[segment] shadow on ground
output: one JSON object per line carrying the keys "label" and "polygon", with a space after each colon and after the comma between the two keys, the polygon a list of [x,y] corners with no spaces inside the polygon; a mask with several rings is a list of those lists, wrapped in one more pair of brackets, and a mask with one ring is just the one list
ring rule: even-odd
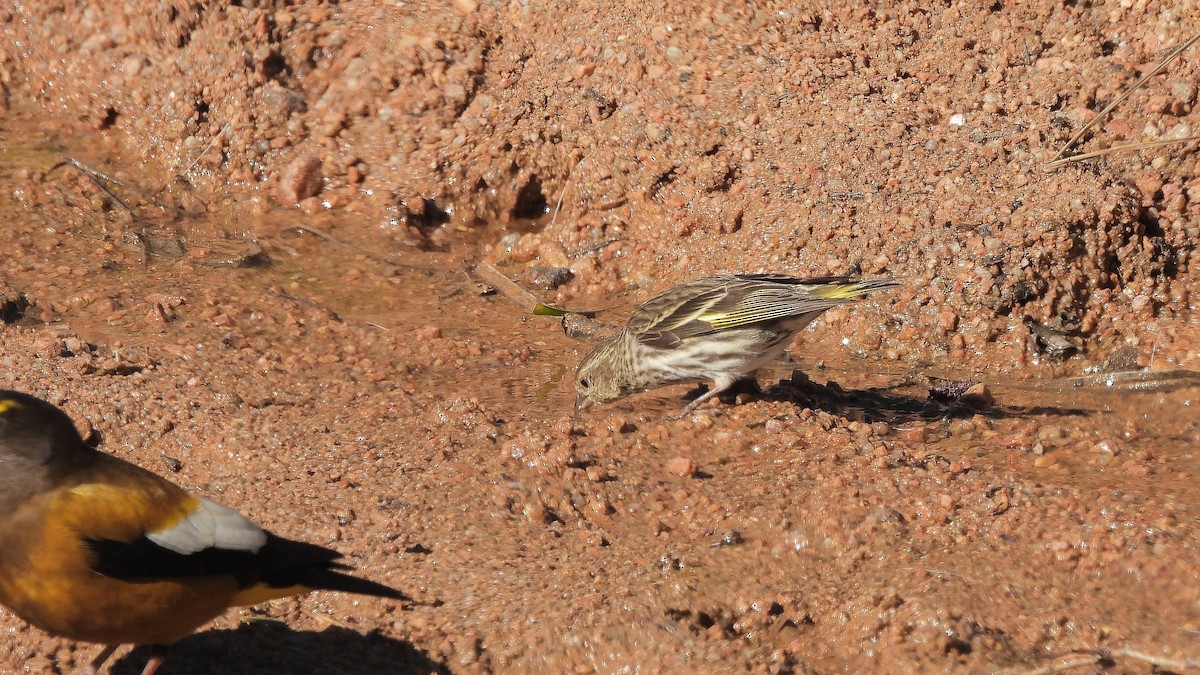
{"label": "shadow on ground", "polygon": [[[976,388],[977,382],[968,380],[946,380],[930,377],[915,377],[890,387],[847,390],[832,380],[823,385],[813,381],[803,371],[795,370],[789,378],[762,388],[752,379],[743,380],[719,397],[723,403],[732,404],[740,393],[762,400],[788,402],[797,406],[869,423],[885,422],[895,426],[916,421],[926,422],[979,415],[992,419],[1017,418],[1040,415],[1059,416],[1084,416],[1090,413],[1084,408],[1049,405],[1006,405],[996,401],[986,388]],[[692,399],[704,392],[706,388],[703,384],[684,398]]]}
{"label": "shadow on ground", "polygon": [[[172,647],[159,674],[164,675],[207,675],[213,673],[321,673],[343,675],[409,675],[450,672],[445,666],[434,661],[410,644],[375,633],[363,634],[342,627],[331,627],[321,631],[295,631],[283,626],[266,623],[242,624],[237,629],[204,631],[185,638]],[[112,665],[111,675],[138,675],[152,654],[150,647],[137,647]]]}

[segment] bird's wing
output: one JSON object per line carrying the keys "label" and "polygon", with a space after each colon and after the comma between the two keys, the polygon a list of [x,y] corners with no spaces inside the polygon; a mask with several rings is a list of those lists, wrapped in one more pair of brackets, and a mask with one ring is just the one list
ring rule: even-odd
{"label": "bird's wing", "polygon": [[844,302],[846,298],[820,294],[821,289],[833,289],[837,286],[826,285],[823,280],[817,283],[801,283],[806,280],[790,280],[787,284],[773,279],[739,278],[729,283],[726,297],[695,318],[698,322],[708,325],[711,331],[741,327],[764,322],[780,320],[826,310]]}
{"label": "bird's wing", "polygon": [[898,287],[907,277],[888,277],[854,280],[848,276],[833,276],[802,278],[770,274],[742,274],[734,277],[738,280],[767,282],[796,287],[809,294],[832,299],[850,299],[874,291]]}
{"label": "bird's wing", "polygon": [[695,281],[651,299],[637,311],[631,319],[629,327],[642,343],[661,348],[671,348],[688,338],[733,328],[823,311],[841,303],[853,295],[835,293],[836,289],[845,287],[846,277],[827,277],[804,279],[775,275],[740,275],[725,277],[713,277]]}
{"label": "bird's wing", "polygon": [[823,286],[844,284],[849,283],[850,277],[846,276],[830,276],[801,278],[784,275],[772,274],[739,274],[734,277],[739,280],[768,282],[786,285],[803,286]]}
{"label": "bird's wing", "polygon": [[101,466],[89,472],[90,479],[64,489],[58,504],[49,509],[56,519],[81,539],[86,549],[90,568],[98,574],[126,581],[180,580],[199,577],[232,576],[243,591],[233,604],[249,604],[313,589],[341,590],[401,599],[407,597],[391,588],[337,572],[347,567],[337,561],[341,554],[324,547],[274,536],[234,510],[207,499],[190,494],[166,480],[137,467],[102,455]]}
{"label": "bird's wing", "polygon": [[317,546],[288,541],[271,535],[237,512],[209,500],[180,492],[145,490],[144,486],[86,483],[69,490],[54,510],[84,542],[90,554],[89,565],[93,571],[108,577],[129,581],[145,581],[187,577],[233,575],[247,583],[253,583],[274,571],[302,565],[327,564],[338,557],[336,553]]}
{"label": "bird's wing", "polygon": [[727,279],[713,277],[698,280],[677,286],[648,300],[636,309],[627,325],[627,330],[637,333],[674,330],[689,321],[726,295],[724,284]]}
{"label": "bird's wing", "polygon": [[125,580],[146,580],[196,576],[233,575],[246,578],[291,565],[328,563],[338,557],[336,553],[317,546],[295,543],[272,536],[236,511],[207,499],[198,497],[149,472],[98,452],[94,464],[76,475],[73,484],[61,486],[59,496],[48,512],[58,525],[84,541],[90,553],[90,567],[99,574]]}
{"label": "bird's wing", "polygon": [[725,283],[727,279],[722,277],[711,277],[683,284],[652,298],[641,305],[631,316],[626,329],[644,344],[661,348],[674,347],[685,337],[712,330],[711,325],[694,325],[697,318],[726,296]]}

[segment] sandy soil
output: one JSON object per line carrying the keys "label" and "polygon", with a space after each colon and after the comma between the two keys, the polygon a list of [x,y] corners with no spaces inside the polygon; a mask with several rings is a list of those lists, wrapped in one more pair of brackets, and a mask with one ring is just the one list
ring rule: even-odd
{"label": "sandy soil", "polygon": [[[1111,672],[1178,670],[1200,658],[1200,461],[1198,457],[1200,172],[1193,142],[1107,156],[1046,173],[1042,168],[1074,132],[1196,30],[1188,2],[903,4],[871,10],[854,3],[675,4],[454,2],[433,10],[388,2],[25,3],[0,9],[0,384],[58,402],[100,447],[245,512],[274,531],[344,550],[363,573],[441,606],[407,606],[327,593],[236,611],[178,645],[163,672],[1017,672],[1101,656]],[[572,416],[569,374],[589,344],[485,288],[464,270],[484,260],[554,305],[602,310],[599,320],[620,324],[637,302],[678,281],[719,271],[906,275],[905,287],[826,314],[761,379],[766,393],[671,422],[686,387],[665,388]],[[1137,91],[1081,142],[1082,149],[1193,135],[1200,47],[1190,48]],[[99,649],[52,638],[0,611],[2,672],[72,672]],[[113,672],[138,673],[146,652],[121,657]]]}

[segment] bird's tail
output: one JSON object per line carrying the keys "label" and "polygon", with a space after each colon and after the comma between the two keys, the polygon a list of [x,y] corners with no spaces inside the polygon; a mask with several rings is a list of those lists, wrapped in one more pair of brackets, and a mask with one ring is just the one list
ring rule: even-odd
{"label": "bird's tail", "polygon": [[410,597],[399,591],[388,586],[344,573],[338,570],[351,569],[350,567],[339,563],[332,563],[330,567],[314,569],[308,572],[300,582],[303,586],[315,590],[332,590],[380,597],[403,601],[413,601]]}

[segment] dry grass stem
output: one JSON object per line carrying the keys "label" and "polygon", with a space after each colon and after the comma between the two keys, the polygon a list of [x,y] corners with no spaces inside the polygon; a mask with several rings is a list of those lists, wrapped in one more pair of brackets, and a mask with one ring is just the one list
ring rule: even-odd
{"label": "dry grass stem", "polygon": [[1066,152],[1070,150],[1087,131],[1098,123],[1110,112],[1136,90],[1145,84],[1148,80],[1162,71],[1165,66],[1200,39],[1200,32],[1174,49],[1150,71],[1108,105],[1073,135],[1048,164],[1043,167],[1045,171],[1050,171],[1063,165],[1057,162]]}

